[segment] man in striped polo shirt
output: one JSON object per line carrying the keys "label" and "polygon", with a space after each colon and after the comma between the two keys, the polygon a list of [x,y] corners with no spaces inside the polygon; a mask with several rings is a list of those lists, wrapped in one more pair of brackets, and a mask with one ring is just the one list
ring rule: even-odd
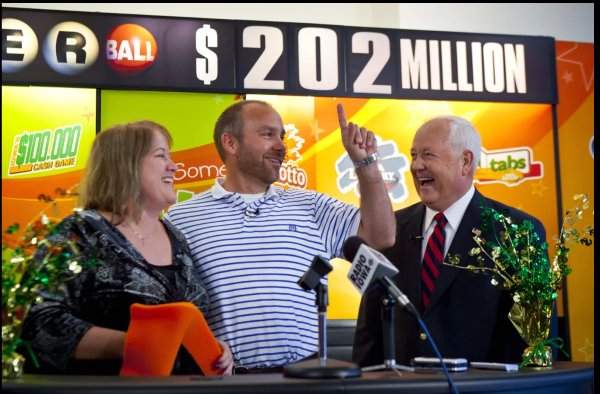
{"label": "man in striped polo shirt", "polygon": [[232,105],[221,114],[215,126],[214,139],[218,152],[226,167],[226,179],[218,178],[213,187],[189,200],[172,206],[165,217],[185,234],[191,249],[195,266],[209,294],[211,303],[206,319],[216,337],[228,343],[237,363],[251,371],[276,372],[283,366],[300,360],[315,353],[318,346],[318,318],[314,293],[302,291],[297,282],[309,267],[314,256],[321,255],[327,258],[341,257],[343,243],[350,236],[358,234],[372,246],[381,250],[392,246],[395,239],[395,222],[392,206],[376,163],[378,152],[374,134],[347,121],[341,103],[338,108],[342,141],[349,156],[355,164],[361,195],[360,209],[311,190],[287,190],[272,185],[279,179],[280,167],[286,155],[285,132],[281,117],[267,102],[247,100]]}

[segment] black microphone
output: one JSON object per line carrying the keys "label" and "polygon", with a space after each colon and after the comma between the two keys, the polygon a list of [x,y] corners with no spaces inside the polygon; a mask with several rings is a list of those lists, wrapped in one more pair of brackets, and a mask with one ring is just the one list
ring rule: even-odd
{"label": "black microphone", "polygon": [[348,278],[362,295],[368,292],[377,284],[383,286],[391,297],[397,300],[408,312],[417,319],[421,318],[417,310],[404,293],[402,293],[390,278],[399,272],[397,268],[382,254],[376,250],[368,246],[362,238],[355,236],[351,236],[344,242],[343,251],[344,256],[348,261],[352,261],[352,266],[349,271]]}
{"label": "black microphone", "polygon": [[415,236],[412,234],[410,234],[410,241],[412,242],[416,242],[421,241],[425,238],[424,237],[420,235],[416,236]]}
{"label": "black microphone", "polygon": [[254,209],[256,210],[251,210],[247,208],[245,212],[247,216],[251,217],[255,217],[259,215],[260,213],[259,208]]}
{"label": "black microphone", "polygon": [[284,377],[305,378],[343,378],[360,377],[362,373],[358,365],[338,360],[327,358],[327,317],[328,295],[327,286],[320,280],[333,270],[333,268],[329,261],[318,255],[313,258],[311,266],[298,282],[302,289],[309,291],[314,290],[316,295],[315,302],[318,312],[318,359],[308,359],[285,366],[283,373]]}
{"label": "black microphone", "polygon": [[313,259],[311,266],[301,278],[298,283],[305,291],[316,290],[320,283],[320,279],[324,277],[333,270],[333,268],[330,263],[321,256],[317,255]]}
{"label": "black microphone", "polygon": [[[353,262],[348,277],[362,295],[377,283],[385,288],[388,293],[387,299],[395,299],[404,307],[407,312],[417,320],[430,342],[440,361],[447,378],[454,392],[458,393],[448,372],[445,362],[417,310],[407,297],[398,289],[389,277],[398,273],[398,269],[380,253],[366,245],[365,241],[359,237],[354,236],[347,239],[343,247],[343,253],[345,258]],[[382,301],[382,312],[384,343],[384,365],[373,367],[368,370],[391,369],[400,369],[395,365],[393,327],[393,307],[389,311],[384,303],[385,297]],[[414,237],[416,242],[417,238],[423,239],[423,237]]]}

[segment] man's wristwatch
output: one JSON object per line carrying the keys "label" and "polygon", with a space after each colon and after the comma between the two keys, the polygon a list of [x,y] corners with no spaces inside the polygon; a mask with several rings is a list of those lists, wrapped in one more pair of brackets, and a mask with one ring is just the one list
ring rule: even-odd
{"label": "man's wristwatch", "polygon": [[358,169],[363,167],[376,161],[379,157],[380,156],[378,151],[375,152],[369,156],[358,162],[353,162],[355,169]]}

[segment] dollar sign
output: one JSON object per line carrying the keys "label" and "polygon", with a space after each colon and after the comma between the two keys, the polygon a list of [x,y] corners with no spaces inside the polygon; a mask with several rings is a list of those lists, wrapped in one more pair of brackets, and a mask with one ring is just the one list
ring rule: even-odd
{"label": "dollar sign", "polygon": [[16,165],[20,166],[21,165],[25,163],[29,137],[28,136],[25,132],[21,137],[20,139],[17,158],[16,159]]}
{"label": "dollar sign", "polygon": [[212,81],[216,81],[218,74],[218,58],[216,53],[207,48],[216,48],[218,45],[218,35],[216,30],[205,24],[204,26],[196,31],[196,49],[199,55],[204,56],[204,58],[196,58],[196,74],[198,79],[204,82],[205,85],[210,85]]}

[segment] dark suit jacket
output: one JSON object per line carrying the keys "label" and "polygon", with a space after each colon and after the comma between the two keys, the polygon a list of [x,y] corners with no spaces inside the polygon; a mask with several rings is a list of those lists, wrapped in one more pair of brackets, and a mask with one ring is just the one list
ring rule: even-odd
{"label": "dark suit jacket", "polygon": [[[446,358],[465,358],[469,361],[502,362],[519,363],[527,345],[521,338],[507,316],[514,302],[508,292],[501,291],[490,283],[491,277],[442,264],[427,310],[423,308],[421,297],[421,242],[412,238],[423,233],[423,222],[426,209],[424,204],[418,203],[396,212],[397,232],[395,245],[383,253],[400,271],[393,279],[401,291],[405,293],[419,311],[442,356]],[[382,289],[376,289],[362,297],[353,350],[353,361],[361,366],[378,365],[383,363],[383,336],[380,303],[383,293]],[[476,257],[469,256],[468,251],[477,245],[473,239],[472,228],[482,228],[480,201],[500,212],[509,208],[511,218],[520,223],[524,220],[531,220],[541,240],[546,240],[546,232],[540,221],[524,212],[484,197],[476,190],[447,253],[461,255],[461,265],[475,264]],[[410,366],[410,361],[417,356],[436,357],[429,341],[420,338],[423,332],[418,323],[397,304],[394,313],[395,317],[394,326],[396,363]],[[550,338],[557,336],[557,315],[554,309]]]}

